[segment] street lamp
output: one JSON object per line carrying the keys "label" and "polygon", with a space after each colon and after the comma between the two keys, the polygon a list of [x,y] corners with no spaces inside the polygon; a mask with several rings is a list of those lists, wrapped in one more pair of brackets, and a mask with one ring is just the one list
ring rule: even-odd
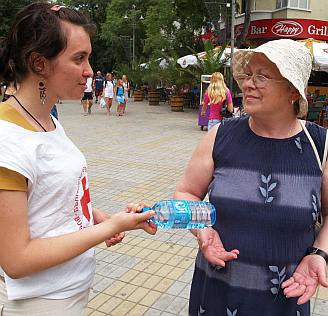
{"label": "street lamp", "polygon": [[[137,21],[137,16],[141,11],[136,9],[136,7],[133,3],[130,12],[131,12],[131,16],[132,34],[132,59],[134,65],[135,59],[135,33]],[[125,20],[129,19],[128,15],[126,13],[124,17]],[[139,19],[139,20],[143,20],[144,19],[141,13]]]}
{"label": "street lamp", "polygon": [[[227,2],[227,0],[222,1],[218,0],[214,0],[210,1],[204,1],[206,7],[210,18],[213,25],[215,34],[219,37],[219,43],[222,45],[226,45],[227,39],[227,25],[228,27],[227,11],[228,5],[230,5],[231,4]],[[224,23],[224,32],[222,35],[221,24]]]}
{"label": "street lamp", "polygon": [[[234,52],[235,38],[235,0],[231,0],[231,45],[230,64],[230,89],[233,90],[233,80],[234,80],[232,75],[233,71],[233,64],[232,57]],[[230,7],[230,4],[229,5]]]}

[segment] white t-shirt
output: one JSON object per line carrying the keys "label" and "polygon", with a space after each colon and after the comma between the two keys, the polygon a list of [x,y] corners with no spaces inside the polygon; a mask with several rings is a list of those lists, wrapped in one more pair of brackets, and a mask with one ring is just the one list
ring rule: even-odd
{"label": "white t-shirt", "polygon": [[91,77],[89,77],[88,79],[87,77],[86,88],[84,91],[85,92],[91,92],[93,91],[92,87],[92,83],[93,81]]}
{"label": "white t-shirt", "polygon": [[104,97],[113,98],[114,96],[114,87],[113,82],[109,80],[105,80],[103,86],[104,88],[103,92],[104,90]]}
{"label": "white t-shirt", "polygon": [[[51,237],[72,233],[93,225],[93,220],[87,173],[87,168],[84,156],[66,135],[63,128],[57,120],[53,117],[56,127],[55,131],[45,132],[37,132],[28,130],[9,122],[0,120],[0,166],[13,170],[25,176],[28,180],[27,196],[28,200],[28,221],[31,239]],[[7,292],[9,300],[37,297],[53,299],[64,299],[75,295],[89,288],[92,284],[95,267],[94,249],[90,249],[82,254],[62,264],[20,279],[12,279],[5,274]]]}

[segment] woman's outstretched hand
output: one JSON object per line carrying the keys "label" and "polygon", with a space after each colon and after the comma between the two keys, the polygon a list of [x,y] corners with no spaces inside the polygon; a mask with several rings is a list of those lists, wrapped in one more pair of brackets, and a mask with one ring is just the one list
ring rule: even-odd
{"label": "woman's outstretched hand", "polygon": [[203,254],[208,261],[213,264],[217,266],[225,267],[225,261],[230,261],[238,258],[239,250],[236,249],[229,251],[226,250],[223,245],[219,235],[213,228],[206,228],[197,230],[197,240],[200,248]]}
{"label": "woman's outstretched hand", "polygon": [[140,213],[142,209],[143,208],[148,206],[144,203],[136,203],[138,204],[129,203],[126,210],[127,213],[131,213],[131,215],[135,216],[138,223],[137,223],[135,228],[133,229],[142,229],[146,231],[148,233],[154,235],[157,231],[157,226],[150,220],[155,214],[154,210],[150,210],[142,213]]}
{"label": "woman's outstretched hand", "polygon": [[328,288],[328,283],[326,280],[326,262],[321,256],[317,255],[306,255],[302,260],[297,267],[291,278],[282,283],[282,288],[284,289],[284,293],[287,298],[294,297],[299,297],[297,304],[301,305],[307,302],[314,294],[318,286],[321,285]]}

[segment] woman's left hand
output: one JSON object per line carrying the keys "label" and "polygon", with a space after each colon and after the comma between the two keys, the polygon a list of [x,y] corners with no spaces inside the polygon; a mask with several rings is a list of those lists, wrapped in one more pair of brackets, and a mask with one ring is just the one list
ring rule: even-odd
{"label": "woman's left hand", "polygon": [[197,229],[197,239],[200,249],[207,260],[209,262],[217,266],[225,267],[227,261],[231,261],[237,259],[239,254],[239,250],[235,249],[228,251],[224,248],[223,244],[219,235],[217,231],[210,227],[203,229]]}
{"label": "woman's left hand", "polygon": [[297,304],[301,305],[307,302],[312,297],[316,290],[319,285],[326,287],[328,287],[328,283],[326,280],[326,264],[325,259],[318,255],[306,255],[302,260],[297,267],[291,278],[282,283],[282,288],[284,289],[284,293],[287,298],[294,297],[299,297]]}
{"label": "woman's left hand", "polygon": [[[110,218],[110,215],[104,212],[99,210],[100,209],[93,208],[93,213],[94,221],[95,225],[100,223]],[[110,247],[116,244],[121,242],[125,236],[125,234],[126,233],[123,232],[119,233],[109,239],[105,240],[105,243],[107,247]]]}

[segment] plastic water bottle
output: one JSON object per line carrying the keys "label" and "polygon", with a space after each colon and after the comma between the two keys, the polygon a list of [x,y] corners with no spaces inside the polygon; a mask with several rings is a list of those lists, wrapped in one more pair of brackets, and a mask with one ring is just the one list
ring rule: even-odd
{"label": "plastic water bottle", "polygon": [[216,217],[216,211],[214,207],[211,203],[202,201],[171,200],[161,200],[153,205],[151,208],[147,207],[143,208],[142,211],[146,211],[151,209],[156,212],[153,218],[150,220],[153,221],[157,227],[165,229],[172,228],[197,229],[211,226],[215,223]]}

